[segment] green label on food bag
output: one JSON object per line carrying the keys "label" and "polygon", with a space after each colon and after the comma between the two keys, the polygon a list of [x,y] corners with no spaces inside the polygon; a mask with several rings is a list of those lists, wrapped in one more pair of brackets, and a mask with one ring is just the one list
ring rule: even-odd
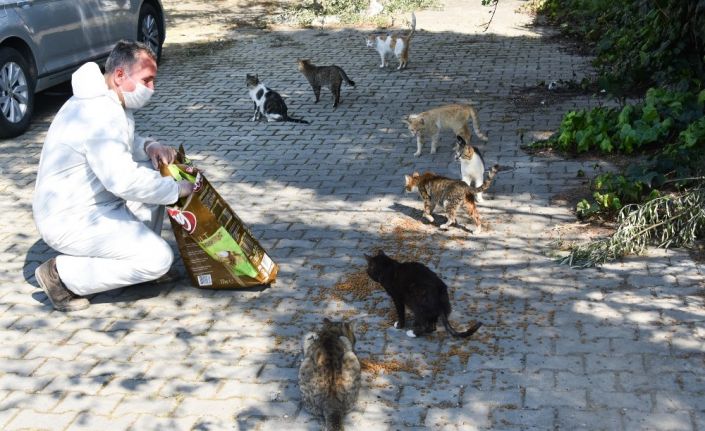
{"label": "green label on food bag", "polygon": [[247,258],[243,253],[240,247],[226,230],[221,226],[213,235],[202,241],[199,241],[199,245],[215,260],[223,263],[235,277],[245,275],[253,278],[257,277],[258,273],[256,269],[252,266]]}
{"label": "green label on food bag", "polygon": [[187,180],[192,183],[195,182],[195,176],[187,172],[179,166],[175,164],[169,164],[167,168],[171,176],[177,181],[183,180]]}

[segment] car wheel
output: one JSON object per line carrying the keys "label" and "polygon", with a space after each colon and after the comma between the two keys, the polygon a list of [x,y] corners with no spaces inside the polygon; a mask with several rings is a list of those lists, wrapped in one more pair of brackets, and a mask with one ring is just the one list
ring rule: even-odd
{"label": "car wheel", "polygon": [[3,46],[0,50],[0,138],[8,138],[17,136],[24,132],[29,126],[34,106],[34,81],[29,71],[29,67],[24,57],[15,49]]}
{"label": "car wheel", "polygon": [[143,4],[140,10],[138,29],[138,40],[149,46],[155,54],[158,60],[160,59],[161,55],[163,35],[163,29],[161,21],[154,7],[150,4]]}

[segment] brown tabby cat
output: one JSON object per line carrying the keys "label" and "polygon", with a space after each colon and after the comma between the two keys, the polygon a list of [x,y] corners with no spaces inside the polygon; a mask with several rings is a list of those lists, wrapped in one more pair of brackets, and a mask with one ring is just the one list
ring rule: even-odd
{"label": "brown tabby cat", "polygon": [[324,317],[322,328],[318,331],[305,334],[303,341],[304,358],[299,370],[299,383],[304,407],[313,414],[323,416],[325,423],[325,430],[332,431],[343,430],[343,416],[353,408],[357,400],[361,382],[360,373],[360,365],[354,351],[355,339],[352,325],[346,321],[334,322]]}
{"label": "brown tabby cat", "polygon": [[499,167],[495,164],[489,172],[487,180],[479,187],[471,187],[461,180],[451,179],[428,172],[420,175],[415,171],[412,176],[405,175],[405,188],[408,193],[417,190],[424,202],[424,216],[428,221],[433,222],[432,212],[437,204],[443,203],[448,221],[439,227],[443,230],[456,223],[456,213],[459,206],[464,203],[468,214],[473,220],[477,227],[477,232],[481,232],[481,221],[476,206],[475,193],[483,192],[489,188]]}
{"label": "brown tabby cat", "polygon": [[319,103],[320,92],[322,86],[328,87],[331,91],[334,98],[334,108],[338,106],[340,100],[341,88],[343,80],[350,86],[355,86],[355,82],[349,79],[344,70],[338,66],[334,65],[328,66],[317,66],[313,64],[307,59],[298,59],[298,69],[306,78],[312,87],[316,99],[315,103]]}
{"label": "brown tabby cat", "polygon": [[417,139],[417,152],[413,155],[418,157],[421,153],[421,149],[427,134],[432,134],[431,154],[436,153],[437,146],[441,130],[444,129],[452,129],[456,136],[461,136],[464,140],[466,144],[470,145],[470,140],[472,135],[468,126],[468,121],[472,119],[473,128],[479,139],[486,141],[489,139],[480,131],[478,117],[477,113],[473,106],[464,104],[450,104],[417,114],[412,114],[404,121],[408,126],[409,130]]}

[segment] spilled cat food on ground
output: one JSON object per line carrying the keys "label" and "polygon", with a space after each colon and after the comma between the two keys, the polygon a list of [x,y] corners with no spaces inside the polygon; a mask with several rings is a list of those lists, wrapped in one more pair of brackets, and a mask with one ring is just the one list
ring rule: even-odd
{"label": "spilled cat food on ground", "polygon": [[404,362],[394,359],[386,361],[379,361],[367,358],[369,359],[360,359],[361,370],[365,373],[370,374],[374,376],[399,372],[405,372],[417,375],[420,375],[419,371],[410,360],[404,361]]}

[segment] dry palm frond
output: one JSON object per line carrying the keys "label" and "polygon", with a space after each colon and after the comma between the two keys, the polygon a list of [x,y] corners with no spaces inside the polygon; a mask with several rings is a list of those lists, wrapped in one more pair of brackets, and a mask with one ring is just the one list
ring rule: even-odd
{"label": "dry palm frond", "polygon": [[677,195],[660,197],[644,203],[625,206],[620,212],[617,222],[618,228],[611,237],[594,241],[574,247],[569,255],[560,261],[575,268],[584,268],[602,264],[629,254],[641,254],[650,244],[662,248],[690,246],[694,241],[705,233],[705,185],[701,181],[697,187]]}

